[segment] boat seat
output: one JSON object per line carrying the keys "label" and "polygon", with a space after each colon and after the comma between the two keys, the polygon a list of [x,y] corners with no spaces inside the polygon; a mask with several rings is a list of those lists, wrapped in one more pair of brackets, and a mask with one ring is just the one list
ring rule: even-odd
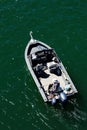
{"label": "boat seat", "polygon": [[41,76],[44,70],[44,66],[41,64],[37,64],[34,68],[35,71],[38,76]]}
{"label": "boat seat", "polygon": [[57,63],[53,61],[52,62],[48,62],[47,64],[48,70],[49,68],[50,73],[54,73],[58,75],[59,76],[61,76],[61,71],[59,67],[58,63]]}
{"label": "boat seat", "polygon": [[38,65],[39,62],[40,64],[40,59],[34,52],[31,56],[32,60],[32,65],[34,66]]}
{"label": "boat seat", "polygon": [[37,56],[34,52],[32,55],[32,60],[36,60],[37,58]]}
{"label": "boat seat", "polygon": [[51,73],[51,70],[56,70],[58,67],[58,63],[57,63],[53,61],[52,62],[48,62],[47,65],[48,68]]}
{"label": "boat seat", "polygon": [[35,67],[35,71],[37,72],[42,70],[43,68],[42,64],[37,64]]}
{"label": "boat seat", "polygon": [[58,63],[57,63],[53,61],[47,63],[47,67],[50,69],[54,67],[57,68],[58,67]]}

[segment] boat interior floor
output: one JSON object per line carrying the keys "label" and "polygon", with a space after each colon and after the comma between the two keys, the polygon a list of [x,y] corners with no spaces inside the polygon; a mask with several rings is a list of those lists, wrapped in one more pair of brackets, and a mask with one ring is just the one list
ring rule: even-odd
{"label": "boat interior floor", "polygon": [[[48,89],[50,84],[52,84],[53,79],[57,79],[59,81],[60,85],[60,86],[62,89],[67,95],[75,93],[74,92],[74,91],[71,85],[70,84],[70,88],[71,86],[70,91],[66,91],[65,89],[68,84],[66,80],[65,75],[64,76],[62,72],[61,76],[56,75],[58,74],[52,73],[48,70],[50,69],[46,69],[44,70],[45,76],[42,74],[44,76],[40,76],[39,78],[40,82],[42,85],[42,86],[47,93],[48,93]],[[47,75],[47,76],[46,77],[46,75]],[[44,79],[44,77],[45,77],[45,78]]]}
{"label": "boat interior floor", "polygon": [[[63,89],[64,89],[65,83],[64,79],[62,75],[60,76],[59,76],[54,73],[52,73],[48,70],[50,69],[45,69],[47,70],[44,70],[45,75],[46,75],[48,76],[44,78],[44,76],[39,77],[39,79],[41,83],[45,90],[46,92],[48,90],[49,84],[52,84],[53,79],[57,79],[60,83],[60,85],[62,88]],[[42,75],[43,75],[43,74],[42,73]]]}

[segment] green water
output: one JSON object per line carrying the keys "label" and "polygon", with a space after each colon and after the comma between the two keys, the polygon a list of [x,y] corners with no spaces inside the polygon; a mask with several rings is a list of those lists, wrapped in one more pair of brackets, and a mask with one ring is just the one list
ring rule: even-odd
{"label": "green water", "polygon": [[[85,0],[0,0],[0,130],[61,130],[87,130],[87,1]],[[44,103],[30,74],[27,68],[24,58],[24,52],[28,41],[30,40],[29,33],[32,29],[34,38],[44,42],[54,48],[62,61],[74,83],[79,92],[78,96],[68,105],[66,109],[64,109],[59,105],[55,108],[48,105]]]}

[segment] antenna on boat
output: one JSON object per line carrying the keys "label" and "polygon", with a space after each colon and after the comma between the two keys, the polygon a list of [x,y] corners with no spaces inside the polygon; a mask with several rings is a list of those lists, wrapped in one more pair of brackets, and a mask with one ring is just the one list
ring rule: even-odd
{"label": "antenna on boat", "polygon": [[30,36],[32,40],[33,38],[32,33],[34,32],[30,31]]}

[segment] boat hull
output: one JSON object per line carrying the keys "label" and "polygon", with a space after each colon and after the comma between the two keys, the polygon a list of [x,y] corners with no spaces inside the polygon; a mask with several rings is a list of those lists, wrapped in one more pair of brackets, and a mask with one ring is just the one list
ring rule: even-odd
{"label": "boat hull", "polygon": [[[63,86],[65,85],[63,84],[67,84],[64,82],[67,82],[67,78],[69,82],[72,87],[73,92],[71,93],[64,93],[67,95],[67,98],[72,96],[76,94],[77,92],[78,94],[78,92],[73,83],[65,68],[63,64],[59,59],[55,51],[53,52],[55,52],[55,56],[56,56],[58,60],[58,64],[59,64],[61,70],[62,76],[57,76],[48,72],[48,69],[44,71],[49,74],[47,75],[50,75],[48,79],[48,76],[47,78],[39,77],[37,76],[34,70],[34,68],[36,65],[36,63],[33,64],[32,60],[31,55],[38,53],[36,52],[40,52],[40,54],[41,55],[43,54],[41,54],[43,51],[41,50],[48,50],[52,49],[51,47],[44,43],[37,40],[35,40],[32,38],[27,45],[25,51],[25,60],[28,68],[33,78],[40,93],[45,103],[46,102],[51,102],[52,100],[51,98],[50,100],[48,94],[47,89],[49,89],[44,86],[48,86],[49,82],[51,82],[52,77],[53,78],[57,78],[60,82],[62,87]],[[65,88],[62,88],[64,91],[65,92]],[[43,59],[40,60],[42,61],[45,59],[41,60]],[[56,99],[59,100],[59,98]],[[34,56],[33,58],[35,58]],[[47,64],[47,61],[46,62]]]}

